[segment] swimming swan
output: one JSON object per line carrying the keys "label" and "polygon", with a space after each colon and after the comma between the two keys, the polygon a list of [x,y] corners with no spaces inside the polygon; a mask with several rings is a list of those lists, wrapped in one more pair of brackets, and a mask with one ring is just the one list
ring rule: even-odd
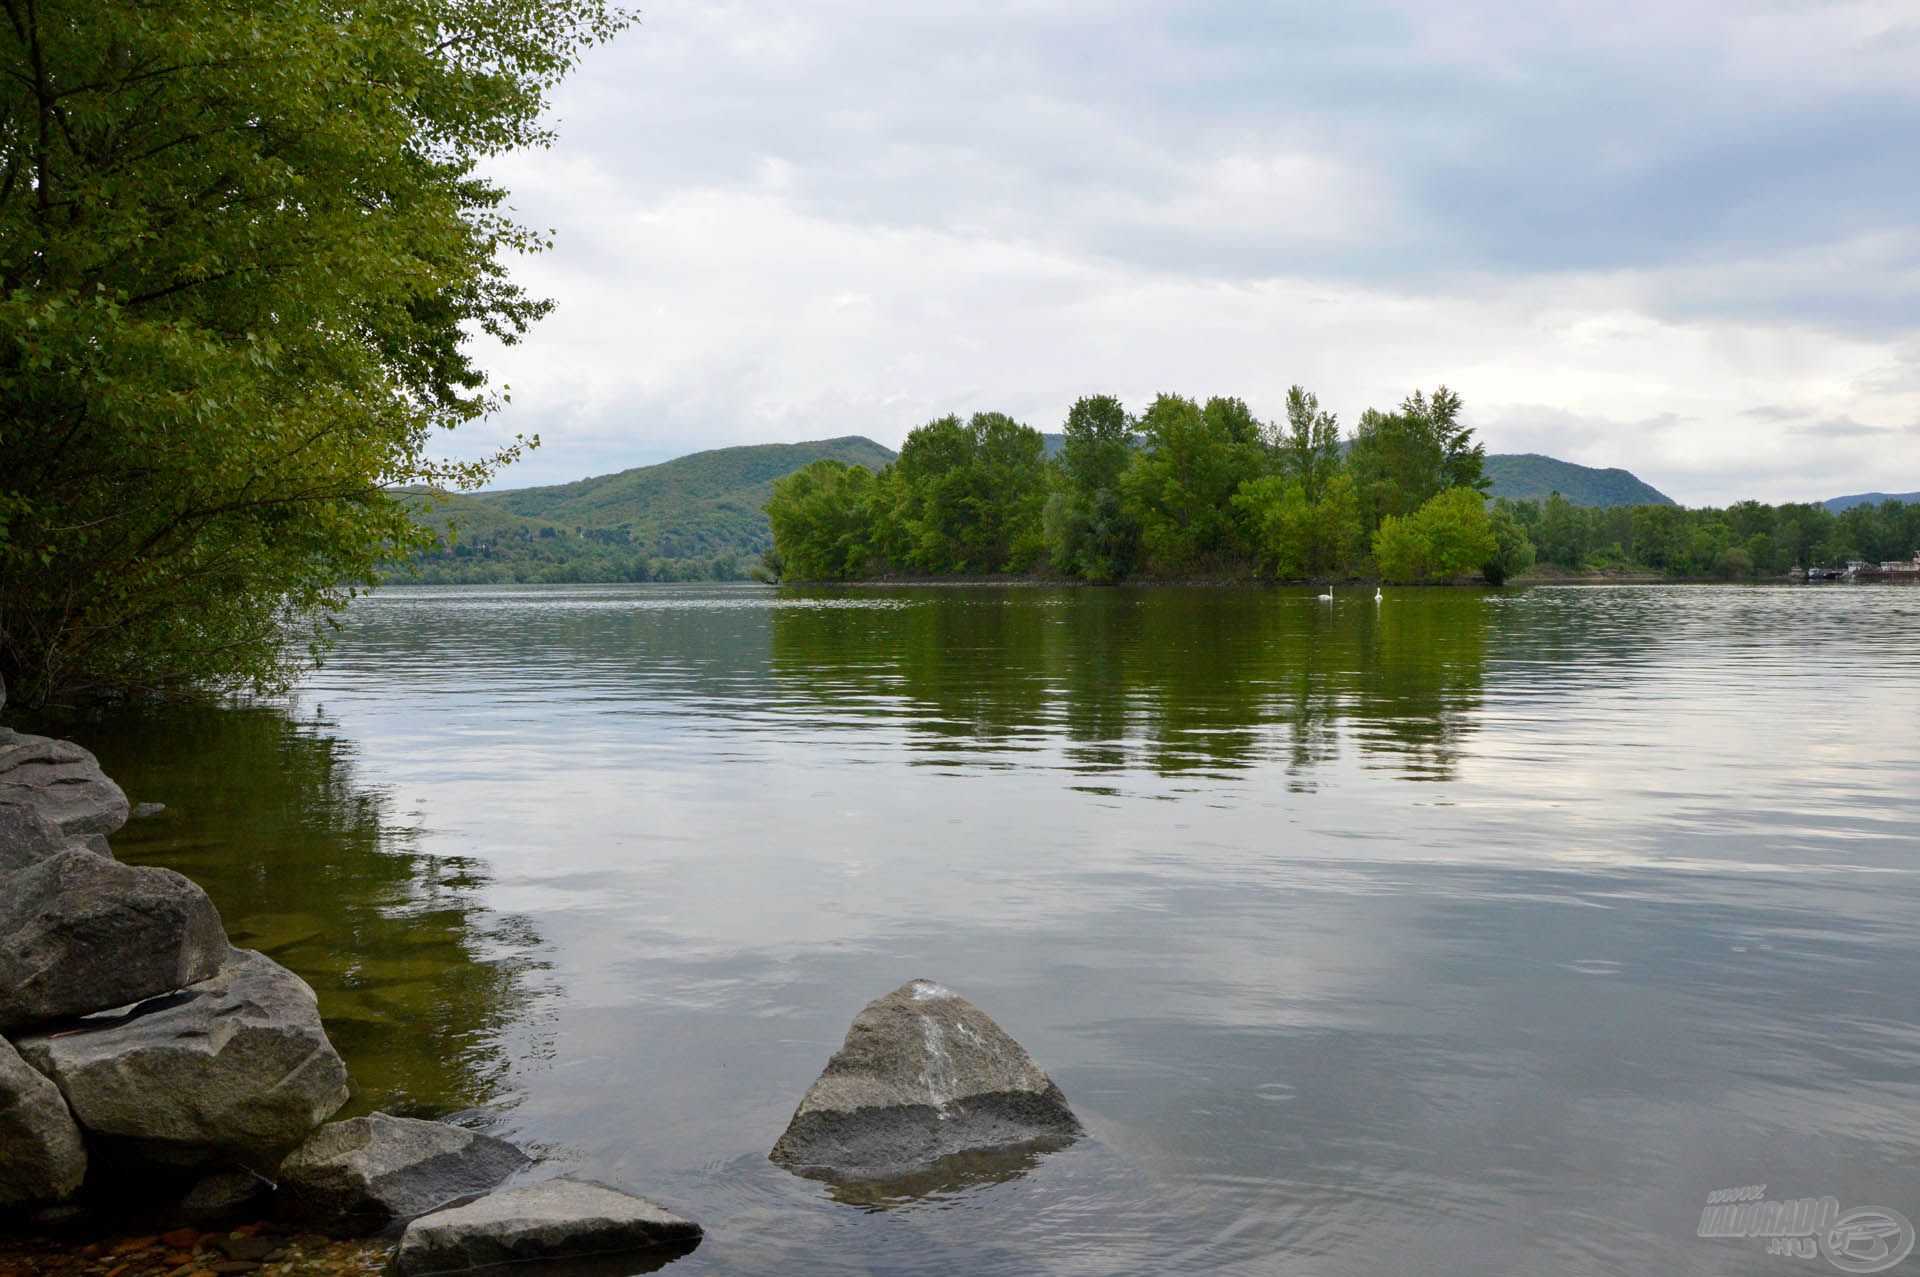
{"label": "swimming swan", "polygon": [[1326,592],[1317,596],[1317,601],[1332,601],[1334,597],[1332,591],[1333,586],[1329,586]]}
{"label": "swimming swan", "polygon": [[1376,586],[1376,592],[1374,596],[1374,601],[1378,603],[1383,601],[1383,595],[1380,588]]}

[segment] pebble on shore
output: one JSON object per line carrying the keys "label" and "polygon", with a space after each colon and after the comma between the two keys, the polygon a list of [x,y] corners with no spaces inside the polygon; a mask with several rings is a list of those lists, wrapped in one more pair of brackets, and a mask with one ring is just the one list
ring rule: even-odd
{"label": "pebble on shore", "polygon": [[155,1233],[107,1235],[85,1243],[42,1237],[0,1238],[0,1277],[229,1277],[257,1273],[264,1277],[296,1274],[300,1277],[375,1277],[384,1272],[392,1253],[392,1245],[361,1241],[342,1241],[311,1233],[283,1231],[278,1223],[263,1220],[234,1228],[203,1231],[186,1227]]}

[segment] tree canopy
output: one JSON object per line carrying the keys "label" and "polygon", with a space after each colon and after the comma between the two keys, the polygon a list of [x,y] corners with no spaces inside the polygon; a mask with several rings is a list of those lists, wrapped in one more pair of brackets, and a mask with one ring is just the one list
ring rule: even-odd
{"label": "tree canopy", "polygon": [[485,158],[550,140],[539,118],[549,92],[583,49],[629,20],[603,0],[374,0],[285,0],[269,6],[186,0],[89,5],[0,0],[0,635],[0,671],[27,700],[62,694],[196,687],[270,689],[283,685],[324,636],[328,618],[394,554],[432,539],[391,494],[404,484],[474,487],[528,441],[467,464],[433,460],[436,434],[478,418],[500,401],[465,346],[476,331],[512,341],[548,308],[510,279],[505,262],[544,243],[506,211],[504,190],[477,170]]}
{"label": "tree canopy", "polygon": [[1532,562],[1533,550],[1519,521],[1486,508],[1481,448],[1460,420],[1461,398],[1445,388],[1409,395],[1395,414],[1367,413],[1358,438],[1343,442],[1336,417],[1297,385],[1286,398],[1284,423],[1265,424],[1242,399],[1161,394],[1136,419],[1111,395],[1084,396],[1068,411],[1058,457],[1043,460],[1039,435],[999,414],[939,418],[910,432],[898,459],[868,481],[821,462],[776,483],[768,506],[779,569],[805,580],[877,575],[1022,572],[1044,562],[1062,576],[1107,583],[1137,573],[1163,577],[1270,575],[1290,579],[1332,579],[1378,569],[1406,581],[1481,577],[1496,581]]}

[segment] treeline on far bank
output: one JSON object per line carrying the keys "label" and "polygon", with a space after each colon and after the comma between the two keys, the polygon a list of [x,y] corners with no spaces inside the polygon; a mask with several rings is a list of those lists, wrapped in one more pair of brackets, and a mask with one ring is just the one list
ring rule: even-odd
{"label": "treeline on far bank", "polygon": [[1872,563],[1910,559],[1920,546],[1920,505],[1893,501],[1855,506],[1837,514],[1811,502],[1771,506],[1749,499],[1721,509],[1650,505],[1600,508],[1575,506],[1556,493],[1544,501],[1497,501],[1497,509],[1524,528],[1541,562],[1572,572],[1601,573],[1646,572],[1672,577],[1736,580],[1779,576],[1796,567],[1840,566],[1853,559]]}
{"label": "treeline on far bank", "polygon": [[1164,393],[1136,417],[1112,396],[1084,396],[1067,413],[1062,450],[1049,460],[1040,433],[998,412],[940,418],[910,432],[896,460],[877,472],[834,461],[819,461],[777,482],[767,505],[774,541],[768,569],[792,579],[1045,573],[1102,582],[1131,577],[1329,579],[1375,576],[1397,583],[1481,578],[1496,584],[1532,565],[1535,552],[1519,517],[1485,500],[1484,448],[1460,422],[1461,399],[1447,388],[1409,395],[1393,413],[1368,410],[1348,438],[1311,393],[1296,386],[1287,395],[1284,421],[1264,423],[1238,398],[1193,399]]}
{"label": "treeline on far bank", "polygon": [[801,580],[964,575],[1051,575],[1095,581],[1263,576],[1283,580],[1374,578],[1401,583],[1480,579],[1496,584],[1540,564],[1571,573],[1648,573],[1677,578],[1745,579],[1778,576],[1793,568],[1910,558],[1920,546],[1920,506],[1891,501],[1834,513],[1819,505],[1740,502],[1723,509],[1654,505],[1583,508],[1554,493],[1546,501],[1485,499],[1484,448],[1460,422],[1461,399],[1445,387],[1407,397],[1394,412],[1366,411],[1350,436],[1298,385],[1287,396],[1284,420],[1264,423],[1240,399],[1160,396],[1136,418],[1113,396],[1082,397],[1066,415],[1063,448],[1049,459],[1040,433],[998,412],[940,418],[910,432],[896,460],[878,471],[827,459],[776,481],[767,508],[775,542],[764,563],[773,574]]}

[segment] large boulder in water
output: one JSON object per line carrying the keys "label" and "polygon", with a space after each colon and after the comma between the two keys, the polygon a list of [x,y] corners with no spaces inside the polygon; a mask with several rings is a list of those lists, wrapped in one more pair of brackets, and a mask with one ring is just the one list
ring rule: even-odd
{"label": "large boulder in water", "polygon": [[233,949],[216,976],[118,1014],[92,1017],[62,1031],[19,1038],[19,1053],[58,1084],[80,1124],[91,1132],[136,1141],[142,1154],[174,1164],[209,1165],[235,1160],[269,1167],[332,1115],[348,1098],[347,1070],[323,1030],[312,990],[298,977],[259,953]]}
{"label": "large boulder in water", "polygon": [[70,839],[110,835],[127,822],[130,804],[118,785],[105,775],[93,755],[73,742],[0,730],[0,806],[24,806],[36,811]]}
{"label": "large boulder in water", "polygon": [[167,869],[126,865],[75,847],[10,875],[0,896],[0,1031],[122,1007],[208,979],[219,971],[230,949],[218,913],[204,892],[188,879]]}
{"label": "large boulder in water", "polygon": [[80,1132],[60,1092],[50,1080],[27,1064],[4,1039],[0,1039],[0,1207],[61,1200],[78,1189],[86,1173],[87,1159]]}
{"label": "large boulder in water", "polygon": [[284,1214],[305,1224],[347,1234],[372,1233],[488,1191],[532,1161],[523,1152],[504,1141],[444,1123],[394,1117],[379,1112],[323,1126],[283,1162],[277,1175]]}
{"label": "large boulder in water", "polygon": [[942,1161],[985,1150],[1061,1146],[1078,1136],[1082,1129],[1058,1087],[1018,1043],[985,1014],[950,989],[918,979],[867,1005],[854,1019],[844,1043],[802,1101],[771,1155],[774,1161],[807,1176],[845,1183],[897,1180],[921,1174]]}
{"label": "large boulder in water", "polygon": [[[430,1214],[413,1222],[403,1234],[389,1271],[397,1277],[453,1272],[531,1261],[555,1261],[659,1249],[676,1255],[694,1247],[703,1236],[701,1227],[652,1202],[601,1185],[566,1179],[554,1179],[507,1189],[471,1203]],[[616,1271],[634,1271],[624,1265]]]}

